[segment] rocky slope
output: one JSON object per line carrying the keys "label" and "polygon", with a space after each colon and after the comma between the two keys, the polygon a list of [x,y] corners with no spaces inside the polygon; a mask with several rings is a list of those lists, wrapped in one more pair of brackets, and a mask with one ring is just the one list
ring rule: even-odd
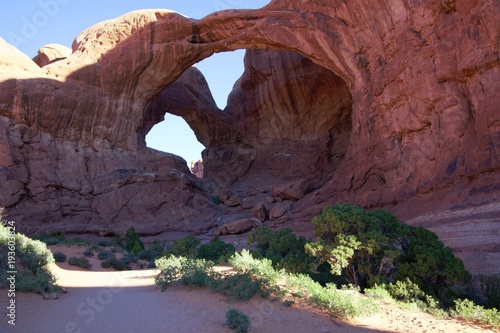
{"label": "rocky slope", "polygon": [[[166,231],[209,232],[225,222],[256,216],[269,218],[274,226],[287,224],[302,232],[310,231],[309,219],[327,204],[345,200],[369,208],[385,207],[410,223],[425,225],[436,231],[457,253],[468,248],[480,257],[462,255],[475,272],[499,272],[499,240],[500,226],[500,126],[498,93],[500,89],[499,30],[500,3],[493,1],[410,1],[325,0],[295,2],[275,0],[261,10],[232,10],[215,13],[197,21],[169,11],[137,11],[92,27],[77,36],[70,51],[53,45],[42,48],[34,62],[0,39],[0,204],[23,231],[56,230],[108,233],[134,225],[139,232],[150,234]],[[204,145],[204,180],[193,176],[181,158],[147,148],[144,137],[163,117],[166,111],[183,117],[193,129],[199,141]],[[224,111],[217,108],[202,74],[191,66],[214,53],[246,48],[245,72],[236,84]],[[486,207],[489,213],[479,218],[471,213]],[[485,231],[479,234],[471,233],[470,228]],[[216,199],[225,201],[226,205],[215,205]]]}

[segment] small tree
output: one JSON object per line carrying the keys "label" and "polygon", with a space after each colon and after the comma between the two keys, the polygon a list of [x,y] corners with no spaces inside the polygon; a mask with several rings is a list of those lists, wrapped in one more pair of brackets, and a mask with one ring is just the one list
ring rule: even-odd
{"label": "small tree", "polygon": [[136,232],[134,227],[130,227],[126,232],[123,242],[124,248],[128,251],[137,255],[140,251],[144,250],[144,245],[142,241],[140,240],[139,236]]}
{"label": "small tree", "polygon": [[454,256],[451,250],[445,246],[434,233],[424,228],[409,226],[401,222],[391,213],[381,210],[370,212],[343,202],[343,204],[325,207],[321,214],[313,218],[313,224],[315,233],[321,240],[306,245],[305,250],[316,258],[316,264],[326,262],[330,264],[332,273],[337,275],[344,271],[348,277],[348,282],[358,285],[362,288],[376,284],[404,281],[408,278],[426,292],[438,295],[440,299],[447,303],[449,297],[451,302],[461,291],[465,290],[465,284],[470,280],[471,276],[464,268],[463,262]]}

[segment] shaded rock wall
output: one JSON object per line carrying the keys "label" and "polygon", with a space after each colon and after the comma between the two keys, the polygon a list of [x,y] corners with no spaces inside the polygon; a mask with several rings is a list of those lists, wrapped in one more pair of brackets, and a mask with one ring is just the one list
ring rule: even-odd
{"label": "shaded rock wall", "polygon": [[[294,2],[275,0],[261,10],[220,11],[197,21],[168,11],[138,11],[91,27],[76,37],[70,56],[44,60],[42,68],[3,41],[0,46],[0,206],[27,231],[42,229],[106,232],[122,229],[131,224],[144,233],[177,230],[203,232],[216,227],[229,217],[246,218],[255,206],[273,212],[275,226],[285,223],[299,230],[310,231],[309,219],[328,203],[347,200],[365,207],[386,207],[411,223],[433,227],[458,253],[468,231],[450,234],[450,229],[473,221],[469,212],[484,206],[496,217],[473,220],[488,228],[468,242],[467,248],[495,253],[500,243],[485,236],[499,231],[500,156],[500,130],[498,93],[500,89],[499,24],[500,4],[496,1],[412,1],[323,0]],[[205,180],[193,178],[182,159],[146,148],[144,138],[153,125],[162,120],[165,111],[182,116],[194,130],[199,141],[204,144]],[[224,111],[218,109],[201,74],[190,66],[212,54],[241,48],[253,49],[247,53],[245,73],[236,84]],[[273,197],[275,186],[305,180],[304,196],[296,202]],[[439,215],[450,210],[462,217],[442,228]],[[213,205],[213,196],[217,195],[236,207]],[[476,271],[483,271],[487,260],[481,259]]]}

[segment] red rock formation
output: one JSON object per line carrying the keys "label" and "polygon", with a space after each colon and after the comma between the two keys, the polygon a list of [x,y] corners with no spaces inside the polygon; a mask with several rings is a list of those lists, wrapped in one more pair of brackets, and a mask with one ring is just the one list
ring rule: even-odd
{"label": "red rock formation", "polygon": [[[275,187],[304,179],[308,191],[286,211],[286,220],[297,229],[307,229],[310,218],[326,204],[344,200],[367,207],[386,207],[412,223],[431,226],[458,254],[461,242],[468,238],[466,225],[487,226],[486,231],[468,245],[495,257],[500,243],[489,238],[484,246],[485,233],[498,233],[500,178],[500,122],[498,117],[500,82],[500,30],[498,1],[411,1],[323,0],[294,2],[277,0],[260,10],[218,12],[196,21],[168,11],[138,11],[87,29],[75,39],[71,56],[40,67],[11,46],[0,40],[0,207],[25,230],[110,231],[123,229],[132,224],[142,233],[176,230],[203,232],[217,226],[223,214],[251,214],[252,206],[244,203],[264,201]],[[205,180],[193,178],[182,158],[145,148],[145,135],[167,112],[183,116],[204,146]],[[216,52],[238,49],[248,48],[243,77],[237,82],[224,111],[217,109],[202,75],[192,65]],[[232,209],[212,204],[211,198],[219,192],[242,198],[243,204]],[[468,212],[486,206],[494,218],[473,219]],[[441,217],[452,210],[459,218],[441,225]],[[475,272],[486,271],[486,259],[476,258]]]}
{"label": "red rock formation", "polygon": [[195,160],[191,161],[191,172],[198,178],[203,178],[204,169],[203,162],[202,160],[194,161]]}
{"label": "red rock formation", "polygon": [[72,52],[72,50],[65,46],[57,44],[49,44],[39,49],[38,54],[33,60],[36,64],[42,67],[51,63],[57,61],[63,60],[70,56]]}

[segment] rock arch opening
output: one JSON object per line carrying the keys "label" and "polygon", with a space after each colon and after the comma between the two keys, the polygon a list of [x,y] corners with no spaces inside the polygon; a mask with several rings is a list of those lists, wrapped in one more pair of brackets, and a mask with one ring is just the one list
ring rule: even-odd
{"label": "rock arch opening", "polygon": [[163,120],[154,126],[148,133],[145,138],[147,146],[154,149],[174,154],[183,158],[187,163],[189,167],[193,161],[195,162],[201,160],[201,151],[206,148],[202,144],[198,142],[194,133],[185,120],[178,116],[166,113]]}
{"label": "rock arch opening", "polygon": [[[228,97],[232,90],[234,84],[242,74],[244,70],[243,60],[246,50],[237,50],[215,54],[197,63],[194,67],[187,70],[185,74],[168,87],[153,100],[151,110],[146,116],[144,129],[142,131],[145,135],[145,142],[148,147],[161,151],[171,153],[184,158],[193,173],[201,178],[203,169],[201,152],[206,148],[199,141],[190,125],[183,118],[189,110],[199,109],[201,99],[214,110],[218,108],[223,110],[227,104]],[[192,96],[195,89],[198,96]]]}

